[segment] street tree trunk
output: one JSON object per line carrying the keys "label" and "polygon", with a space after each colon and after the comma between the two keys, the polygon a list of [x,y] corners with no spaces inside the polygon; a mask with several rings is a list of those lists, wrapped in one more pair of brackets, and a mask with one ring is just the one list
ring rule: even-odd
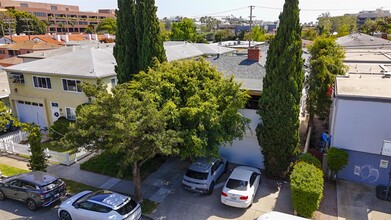
{"label": "street tree trunk", "polygon": [[135,186],[135,192],[134,197],[135,195],[135,201],[141,203],[142,203],[143,200],[141,190],[141,181],[140,170],[140,166],[138,162],[134,162],[133,165],[133,182]]}

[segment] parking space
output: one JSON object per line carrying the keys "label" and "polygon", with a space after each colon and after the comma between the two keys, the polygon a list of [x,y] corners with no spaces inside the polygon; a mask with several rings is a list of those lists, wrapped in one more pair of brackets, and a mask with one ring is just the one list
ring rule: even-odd
{"label": "parking space", "polygon": [[24,203],[9,199],[7,199],[3,201],[0,201],[0,220],[4,220],[17,219],[19,220],[24,219],[35,220],[39,220],[58,219],[57,214],[57,210],[58,204],[53,205],[49,207],[41,208],[36,211],[30,211]]}
{"label": "parking space", "polygon": [[[170,188],[170,193],[162,200],[157,209],[151,216],[158,220],[179,219],[199,220],[208,219],[244,219],[248,220],[255,219],[262,214],[273,210],[288,213],[293,213],[290,194],[289,184],[284,182],[280,182],[273,180],[269,180],[262,175],[262,179],[260,187],[258,189],[253,205],[247,209],[239,209],[223,205],[220,200],[221,192],[223,185],[229,176],[235,166],[236,165],[230,164],[229,172],[222,175],[215,187],[214,193],[209,196],[191,192],[184,189],[180,186],[180,178],[172,179],[167,186]],[[185,162],[180,162],[178,166],[181,176],[185,173],[187,167]]]}

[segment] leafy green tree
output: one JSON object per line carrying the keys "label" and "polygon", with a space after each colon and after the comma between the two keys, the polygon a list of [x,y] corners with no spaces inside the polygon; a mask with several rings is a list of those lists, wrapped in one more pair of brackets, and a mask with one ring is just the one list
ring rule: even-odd
{"label": "leafy green tree", "polygon": [[182,21],[173,23],[172,25],[171,32],[171,37],[170,35],[171,40],[181,40],[186,41],[195,42],[197,38],[196,27],[196,26],[193,20],[189,18],[184,18]]}
{"label": "leafy green tree", "polygon": [[41,143],[42,135],[39,125],[24,125],[24,130],[28,131],[29,135],[27,136],[30,145],[30,149],[31,155],[30,157],[28,166],[30,170],[35,171],[45,171],[48,166],[48,157],[44,151],[44,149]]}
{"label": "leafy green tree", "polygon": [[247,33],[245,34],[245,38],[246,40],[261,41],[265,41],[266,39],[266,34],[265,30],[261,29],[263,28],[259,26],[256,26],[252,28],[251,33]]}
{"label": "leafy green tree", "polygon": [[180,61],[160,64],[155,62],[152,68],[146,73],[142,71],[130,82],[117,85],[110,95],[102,85],[95,86],[90,84],[83,85],[83,91],[93,99],[92,103],[81,108],[75,124],[70,124],[70,131],[64,139],[66,146],[84,146],[88,148],[97,150],[104,149],[124,154],[123,169],[132,164],[135,189],[135,197],[137,201],[142,201],[141,188],[140,169],[144,163],[159,154],[164,155],[179,155],[184,158],[213,155],[217,155],[220,146],[242,136],[249,121],[237,112],[244,107],[248,97],[245,91],[240,90],[240,84],[233,81],[233,78],[226,79],[205,61]]}
{"label": "leafy green tree", "polygon": [[286,178],[291,168],[291,163],[299,151],[299,124],[300,102],[304,76],[303,71],[302,47],[301,36],[301,28],[299,22],[299,13],[298,0],[286,0],[284,5],[283,12],[279,15],[280,23],[275,38],[271,40],[266,63],[266,75],[263,81],[263,88],[259,103],[260,108],[258,112],[262,120],[257,129],[257,135],[265,159],[264,163],[267,175],[276,178]]}
{"label": "leafy green tree", "polygon": [[133,78],[133,75],[142,70],[146,72],[154,56],[161,62],[166,61],[165,51],[163,45],[163,40],[160,31],[159,22],[156,13],[157,9],[154,0],[118,0],[117,21],[117,27],[116,44],[114,48],[114,56],[117,62],[115,69],[119,83],[127,82]]}
{"label": "leafy green tree", "polygon": [[345,36],[353,32],[357,31],[357,23],[356,18],[357,17],[348,15],[340,16],[333,16],[335,17],[330,16],[330,13],[323,13],[322,15],[318,17],[318,29],[320,33],[318,34],[327,37],[332,34],[332,33],[337,32],[339,36]]}
{"label": "leafy green tree", "polygon": [[331,103],[331,94],[330,92],[337,75],[344,75],[348,69],[343,63],[345,56],[343,48],[336,43],[333,38],[317,38],[309,48],[309,51],[311,55],[310,62],[310,74],[307,80],[307,110],[309,114],[309,124],[312,124],[314,116],[316,115],[322,118],[327,118],[328,116]]}
{"label": "leafy green tree", "polygon": [[165,24],[161,21],[159,22],[160,32],[162,36],[163,41],[169,41],[170,39],[171,32],[167,30],[166,31]]}
{"label": "leafy green tree", "polygon": [[319,36],[317,30],[314,28],[307,28],[302,30],[302,39],[308,40],[312,40],[311,41],[315,39],[315,38]]}
{"label": "leafy green tree", "polygon": [[0,102],[0,132],[6,130],[6,127],[10,122],[11,119],[14,122],[18,121],[13,117],[10,110],[9,109],[1,100]]}
{"label": "leafy green tree", "polygon": [[29,34],[33,35],[34,34],[45,34],[47,29],[45,22],[41,21],[35,16],[27,12],[19,11],[10,8],[9,13],[15,18],[16,24],[16,34],[20,34],[25,32],[28,31],[33,31]]}
{"label": "leafy green tree", "polygon": [[234,35],[228,30],[217,30],[215,33],[215,38],[214,36],[215,40],[213,41],[217,42],[229,40],[234,40],[236,38],[235,35]]}
{"label": "leafy green tree", "polygon": [[[85,28],[85,33],[88,34],[92,34],[96,33],[95,26],[93,25],[88,25],[86,29]],[[60,30],[63,30],[63,26],[65,25],[61,24],[58,26],[62,29]]]}
{"label": "leafy green tree", "polygon": [[204,16],[200,18],[200,22],[204,24],[205,24],[205,29],[202,31],[206,32],[210,32],[211,31],[216,27],[221,24],[221,20],[219,20],[215,18],[208,16]]}
{"label": "leafy green tree", "polygon": [[117,22],[115,18],[106,18],[98,24],[97,28],[97,32],[103,32],[115,35],[117,31],[116,32],[117,26]]}
{"label": "leafy green tree", "polygon": [[377,25],[376,21],[369,18],[365,20],[364,24],[360,27],[363,32],[363,33],[368,34],[373,34],[377,29]]}
{"label": "leafy green tree", "polygon": [[347,152],[341,149],[335,148],[336,147],[332,147],[328,150],[327,155],[327,165],[330,171],[331,171],[331,176],[333,180],[334,178],[334,176],[337,175],[338,171],[342,170],[348,163],[348,157],[349,157]]}

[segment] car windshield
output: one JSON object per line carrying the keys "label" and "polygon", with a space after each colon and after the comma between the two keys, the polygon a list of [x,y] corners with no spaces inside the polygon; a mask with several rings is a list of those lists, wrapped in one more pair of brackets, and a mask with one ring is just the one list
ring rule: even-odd
{"label": "car windshield", "polygon": [[120,215],[125,215],[131,212],[137,207],[137,203],[133,200],[129,199],[126,202],[125,200],[126,204],[120,208],[116,210]]}
{"label": "car windshield", "polygon": [[247,186],[248,182],[246,181],[234,179],[229,179],[226,185],[227,188],[241,191],[245,191],[247,190]]}
{"label": "car windshield", "polygon": [[208,178],[208,173],[195,171],[190,169],[189,169],[186,174],[186,176],[187,176],[194,179],[205,180]]}

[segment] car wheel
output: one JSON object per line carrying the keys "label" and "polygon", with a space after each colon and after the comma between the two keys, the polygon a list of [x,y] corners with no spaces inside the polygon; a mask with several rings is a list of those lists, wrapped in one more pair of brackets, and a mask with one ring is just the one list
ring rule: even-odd
{"label": "car wheel", "polygon": [[229,166],[228,160],[225,165],[224,172],[225,174],[228,170],[228,166]]}
{"label": "car wheel", "polygon": [[37,209],[37,205],[36,204],[32,199],[28,199],[27,201],[27,205],[28,209],[32,210],[30,211],[35,211]]}
{"label": "car wheel", "polygon": [[60,219],[63,220],[72,220],[72,218],[68,212],[64,210],[60,211]]}
{"label": "car wheel", "polygon": [[214,182],[212,182],[210,186],[208,191],[208,195],[211,195],[213,193],[214,187]]}
{"label": "car wheel", "polygon": [[7,199],[6,198],[6,197],[2,191],[0,189],[0,201]]}

